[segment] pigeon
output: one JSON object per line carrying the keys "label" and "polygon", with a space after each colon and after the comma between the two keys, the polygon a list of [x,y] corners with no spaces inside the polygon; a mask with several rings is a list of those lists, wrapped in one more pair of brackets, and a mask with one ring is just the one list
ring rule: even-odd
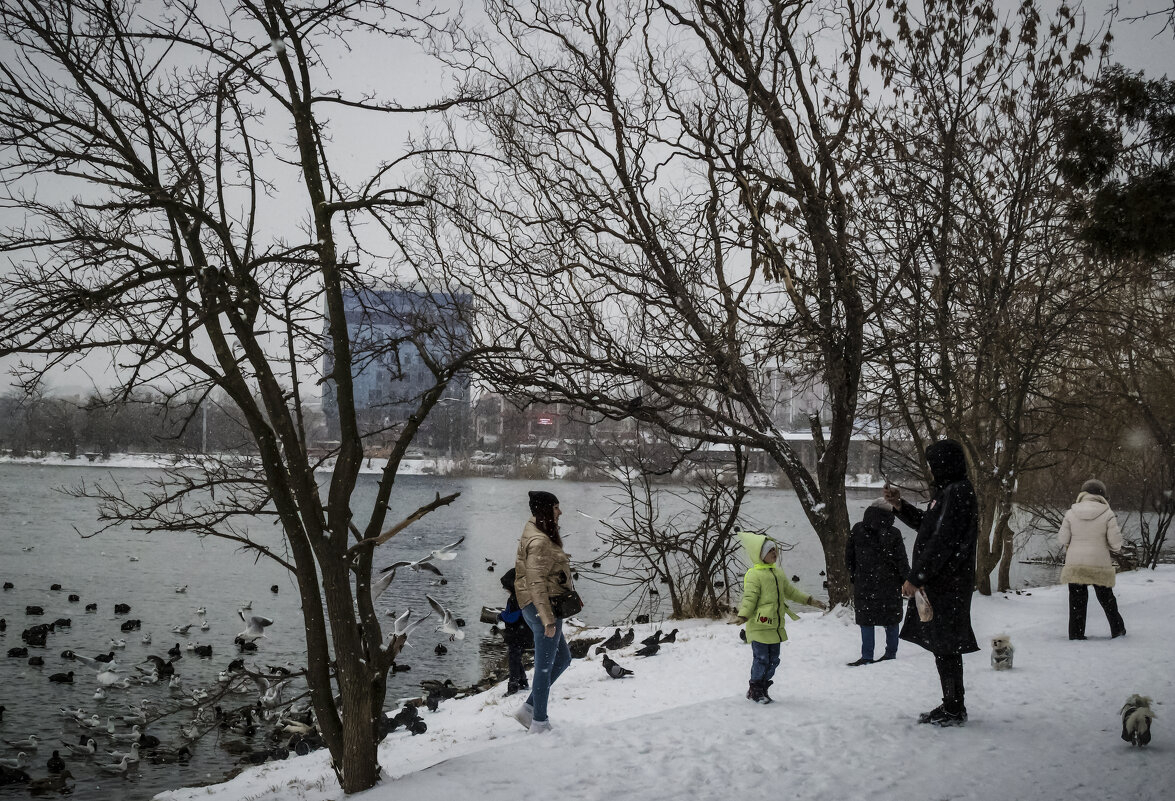
{"label": "pigeon", "polygon": [[662,637],[659,642],[660,644],[671,643],[675,643],[678,630],[677,628],[674,628],[669,634]]}
{"label": "pigeon", "polygon": [[444,607],[432,597],[426,594],[426,598],[432,608],[441,618],[441,625],[436,628],[435,631],[444,633],[449,635],[450,642],[457,640],[463,640],[465,635],[458,626],[452,613]]}
{"label": "pigeon", "polygon": [[660,645],[656,643],[650,643],[635,651],[635,656],[648,657],[655,655],[660,650]]}
{"label": "pigeon", "polygon": [[635,638],[635,634],[634,629],[630,628],[621,639],[619,648],[620,646],[622,648],[632,644]]}
{"label": "pigeon", "polygon": [[602,647],[608,650],[613,650],[621,647],[622,636],[619,628],[617,628],[612,636],[603,642]]}
{"label": "pigeon", "polygon": [[240,617],[246,624],[245,630],[235,636],[246,642],[252,642],[259,638],[267,638],[263,629],[273,624],[273,620],[265,617],[254,615],[246,617],[243,608],[237,612]]}
{"label": "pigeon", "polygon": [[654,634],[646,638],[641,641],[643,645],[646,645],[659,643],[663,633],[659,628]]}
{"label": "pigeon", "polygon": [[607,654],[604,654],[602,663],[605,670],[610,677],[614,679],[619,679],[634,675],[633,671],[625,668],[621,666],[610,658]]}

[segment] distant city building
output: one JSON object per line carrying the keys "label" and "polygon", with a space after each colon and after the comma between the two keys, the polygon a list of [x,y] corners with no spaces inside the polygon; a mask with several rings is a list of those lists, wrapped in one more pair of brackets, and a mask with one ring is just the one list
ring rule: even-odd
{"label": "distant city building", "polygon": [[[468,333],[461,315],[471,302],[469,294],[426,293],[403,290],[362,290],[345,292],[344,299],[348,337],[352,351],[352,375],[354,398],[362,434],[388,442],[394,441],[397,429],[418,406],[422,395],[436,385],[436,378],[420,354],[422,348],[432,361],[448,365],[468,346]],[[467,374],[457,374],[446,387],[443,398],[433,410],[416,441],[424,447],[461,452],[466,446],[464,434],[470,415],[470,381]],[[329,328],[324,333],[325,348],[322,402],[328,440],[339,439],[337,384],[332,376],[336,367]]]}

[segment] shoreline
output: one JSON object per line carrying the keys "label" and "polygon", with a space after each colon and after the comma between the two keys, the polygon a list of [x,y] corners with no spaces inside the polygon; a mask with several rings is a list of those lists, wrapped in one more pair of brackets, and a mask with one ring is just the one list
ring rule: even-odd
{"label": "shoreline", "polygon": [[[750,652],[723,621],[677,620],[678,641],[650,660],[632,656],[632,646],[611,655],[637,675],[619,682],[607,678],[596,655],[575,661],[552,691],[551,714],[555,732],[538,738],[526,734],[509,715],[518,699],[502,699],[502,685],[475,696],[443,703],[436,713],[424,713],[429,731],[418,737],[395,731],[378,747],[385,780],[362,795],[365,801],[452,797],[475,786],[485,799],[515,799],[518,775],[527,775],[530,793],[573,801],[601,801],[618,788],[575,777],[625,776],[623,796],[631,801],[661,801],[678,796],[685,780],[694,798],[721,799],[762,792],[764,752],[803,796],[906,798],[938,797],[948,785],[956,796],[1068,801],[1076,797],[1159,798],[1175,775],[1167,710],[1175,693],[1175,676],[1156,668],[1175,635],[1175,623],[1167,612],[1175,596],[1175,567],[1119,574],[1118,590],[1129,636],[1111,641],[1104,621],[1091,611],[1087,641],[1069,642],[1066,635],[1067,589],[1062,586],[973,598],[973,627],[981,644],[1003,632],[1018,647],[1013,671],[992,671],[986,649],[966,656],[970,720],[964,728],[943,731],[914,723],[915,713],[934,704],[937,687],[931,654],[904,642],[893,662],[850,669],[842,667],[859,647],[858,628],[844,609],[825,614],[805,611],[792,623],[771,706],[757,706],[743,698]],[[227,783],[161,792],[157,801],[338,800],[341,793],[324,751],[310,756],[248,768]],[[1119,740],[1119,709],[1127,695],[1137,692],[1155,699],[1155,743],[1137,750]],[[993,773],[990,759],[958,760],[961,751],[985,753],[1004,767]],[[636,626],[638,642],[657,626]],[[576,636],[610,634],[599,628]],[[1086,756],[1075,765],[1075,748]]]}

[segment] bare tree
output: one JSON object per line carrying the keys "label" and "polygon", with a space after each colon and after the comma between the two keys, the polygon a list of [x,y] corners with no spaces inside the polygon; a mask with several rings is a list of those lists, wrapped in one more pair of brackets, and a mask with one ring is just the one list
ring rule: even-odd
{"label": "bare tree", "polygon": [[894,38],[882,41],[875,56],[888,85],[886,102],[880,103],[868,134],[875,144],[877,202],[865,211],[888,243],[871,285],[885,311],[870,331],[874,370],[866,380],[885,420],[901,429],[920,455],[930,440],[951,436],[964,446],[980,503],[977,585],[980,592],[991,592],[991,573],[999,564],[998,589],[1007,590],[1014,543],[1011,522],[1019,477],[1049,464],[1047,436],[1061,421],[1053,396],[1092,322],[1088,313],[1115,282],[1082,253],[1067,217],[1054,111],[1081,89],[1092,52],[1078,14],[1063,6],[1052,21],[1044,21],[1035,3],[1025,3],[1008,19],[988,0],[957,0],[927,6],[920,17],[904,4],[893,12]]}
{"label": "bare tree", "polygon": [[[849,523],[843,490],[861,366],[863,326],[868,313],[860,294],[860,236],[853,223],[851,184],[859,151],[852,137],[861,105],[860,73],[875,14],[872,2],[706,2],[617,5],[565,2],[492,2],[488,5],[500,39],[463,43],[472,92],[514,87],[474,113],[467,123],[490,142],[483,158],[436,163],[434,184],[450,193],[447,215],[434,220],[436,242],[461,239],[470,287],[493,287],[482,300],[500,319],[500,336],[521,345],[522,355],[488,376],[505,391],[569,402],[603,415],[657,425],[686,446],[701,441],[764,449],[786,474],[823,546],[833,602],[849,597],[842,556]],[[774,418],[771,373],[786,368],[828,387],[828,417],[813,424],[817,467],[809,471]]]}
{"label": "bare tree", "polygon": [[[629,587],[635,610],[653,610],[666,593],[673,618],[716,617],[727,611],[735,558],[740,546],[737,535],[746,490],[747,456],[742,446],[733,446],[733,464],[717,464],[706,459],[706,452],[683,451],[653,438],[647,453],[642,437],[635,447],[616,453],[609,461],[617,479],[610,497],[616,504],[616,511],[601,521],[604,550],[598,557],[608,560],[607,574],[580,564],[579,570],[605,584]],[[663,477],[672,474],[684,480],[684,488],[664,486]]]}
{"label": "bare tree", "polygon": [[[326,57],[341,46],[410,48],[444,22],[413,7],[387,2],[294,4],[264,0],[215,7],[184,0],[149,8],[121,0],[13,0],[0,10],[0,39],[6,54],[0,73],[0,173],[8,219],[0,243],[11,264],[0,280],[0,354],[25,354],[20,376],[30,390],[54,367],[103,353],[124,397],[148,385],[170,400],[217,393],[238,409],[258,456],[229,462],[208,459],[201,473],[168,472],[144,496],[109,487],[101,492],[105,517],[154,531],[181,531],[224,539],[287,567],[296,577],[304,617],[308,682],[318,724],[345,793],[368,789],[378,780],[375,721],[382,713],[385,679],[397,651],[383,640],[370,583],[375,548],[403,526],[387,524],[397,467],[417,430],[455,375],[477,355],[462,337],[440,332],[448,315],[430,299],[448,296],[445,284],[424,284],[424,273],[407,273],[408,289],[420,291],[420,318],[406,322],[400,342],[352,345],[345,298],[373,286],[393,286],[400,212],[426,200],[398,183],[408,150],[360,175],[331,166],[330,124],[420,110],[375,97],[352,97],[332,83]],[[364,454],[353,376],[365,360],[382,356],[415,348],[432,379],[399,425],[370,516],[356,520],[350,502]],[[324,488],[314,472],[325,464],[306,433],[307,385],[332,380],[339,440]],[[251,521],[276,521],[283,537],[276,543],[256,535]],[[454,500],[450,495],[406,516],[407,522]],[[333,371],[325,377],[318,371],[324,351],[332,355]],[[294,214],[271,215],[274,204],[296,204]]]}

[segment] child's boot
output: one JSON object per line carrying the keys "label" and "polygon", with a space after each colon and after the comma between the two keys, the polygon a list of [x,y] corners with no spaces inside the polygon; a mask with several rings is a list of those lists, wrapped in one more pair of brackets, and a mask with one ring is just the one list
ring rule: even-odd
{"label": "child's boot", "polygon": [[749,680],[748,690],[746,695],[747,699],[755,702],[759,702],[762,696],[762,690],[760,687],[760,682],[753,680]]}
{"label": "child's boot", "polygon": [[761,682],[762,686],[762,696],[759,702],[762,703],[772,703],[773,699],[768,695],[768,690],[774,682],[766,679],[765,681]]}

